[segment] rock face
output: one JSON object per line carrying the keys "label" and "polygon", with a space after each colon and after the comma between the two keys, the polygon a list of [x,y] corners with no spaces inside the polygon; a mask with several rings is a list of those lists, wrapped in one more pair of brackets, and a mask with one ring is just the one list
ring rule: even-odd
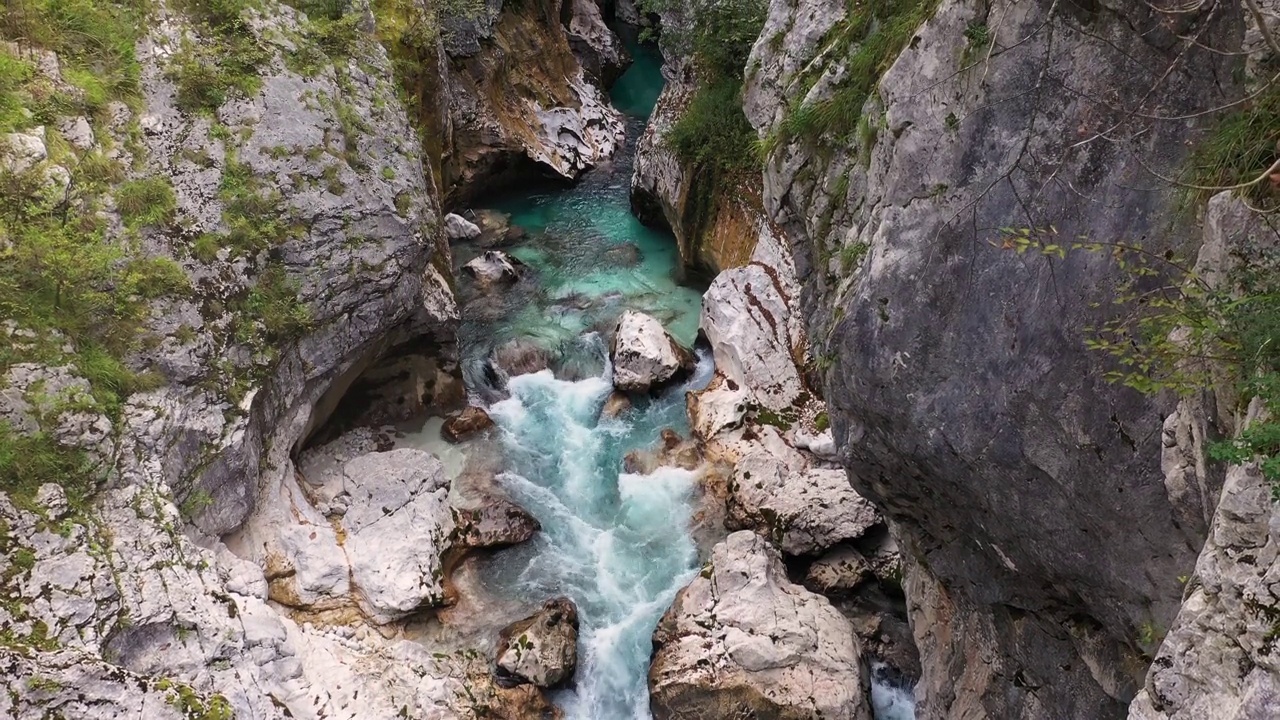
{"label": "rock face", "polygon": [[[624,122],[589,76],[573,50],[578,47],[589,64],[599,61],[606,77],[610,69],[609,48],[619,47],[608,28],[594,22],[584,6],[575,26],[573,0],[538,0],[516,3],[490,0],[478,17],[449,19],[445,24],[451,27],[438,57],[428,59],[440,69],[433,81],[437,96],[419,108],[419,123],[439,145],[441,189],[448,201],[462,201],[479,191],[529,178],[548,171],[570,180],[612,155],[623,141]],[[404,41],[411,46],[415,42],[410,31]],[[560,18],[566,18],[571,27],[566,29]]]}
{"label": "rock face", "polygon": [[652,710],[656,720],[696,717],[715,720],[747,717],[804,720],[820,717],[835,720],[871,720],[862,692],[869,681],[853,632],[847,621],[823,598],[789,582],[777,551],[752,532],[736,532],[714,548],[709,566],[687,587],[681,591],[654,633],[655,650],[649,676]]}
{"label": "rock face", "polygon": [[570,599],[562,597],[548,600],[538,612],[503,629],[499,636],[496,663],[499,682],[513,684],[529,683],[541,688],[550,688],[563,684],[572,678],[577,666],[578,611]]}
{"label": "rock face", "polygon": [[566,24],[569,42],[585,71],[600,87],[607,89],[625,71],[631,60],[621,41],[606,24],[601,11],[601,7],[596,0],[564,0],[569,16]]}
{"label": "rock face", "polygon": [[691,352],[681,346],[667,333],[658,320],[644,313],[628,310],[623,313],[615,328],[610,353],[613,370],[613,384],[619,390],[625,392],[646,392],[678,379],[692,369],[695,359]]}
{"label": "rock face", "polygon": [[[1255,463],[1229,467],[1206,542],[1193,570],[1186,578],[1183,606],[1158,648],[1143,688],[1129,708],[1129,720],[1188,720],[1201,716],[1237,720],[1280,715],[1280,668],[1276,661],[1277,639],[1275,610],[1280,604],[1274,580],[1280,571],[1280,542],[1273,488]],[[1265,219],[1254,213],[1239,199],[1222,192],[1207,204],[1204,239],[1195,268],[1198,276],[1215,285],[1235,276],[1233,265],[1274,272],[1276,240]],[[1228,435],[1237,421],[1229,406],[1194,396],[1183,400],[1164,426],[1162,462],[1169,490],[1193,497],[1204,491],[1206,476],[1203,444],[1208,431],[1224,426]],[[1261,402],[1253,400],[1237,428],[1241,430],[1262,416]],[[1151,626],[1145,634],[1149,649],[1161,642],[1164,626]]]}
{"label": "rock face", "polygon": [[[1199,123],[1148,121],[1149,116],[1191,117],[1222,102],[1231,59],[1193,48],[1181,61],[1180,29],[1196,23],[1199,43],[1227,51],[1238,43],[1240,14],[1225,6],[1174,17],[1137,2],[1067,10],[1055,3],[944,1],[904,44],[861,112],[867,131],[855,153],[835,137],[780,138],[765,173],[765,210],[793,243],[803,303],[839,452],[859,493],[874,501],[901,532],[913,623],[925,668],[917,694],[920,717],[1116,718],[1123,715],[1146,667],[1137,641],[1144,627],[1168,626],[1181,600],[1177,576],[1187,573],[1204,538],[1215,492],[1171,493],[1159,466],[1162,422],[1170,407],[1102,380],[1107,358],[1085,349],[1086,328],[1106,319],[1117,271],[1103,253],[1030,260],[1000,247],[999,227],[1056,227],[1064,237],[1137,238],[1158,254],[1186,236],[1169,211],[1173,189],[1146,181],[1148,167],[1173,175]],[[823,38],[840,37],[848,22],[844,3],[828,0],[776,1],[752,54],[745,103],[748,117],[763,137],[781,130],[788,107],[830,99],[846,76]],[[986,27],[994,50],[967,48],[971,27]],[[1119,107],[1095,100],[1100,93],[1127,100]],[[1073,78],[1069,93],[1047,78]]]}

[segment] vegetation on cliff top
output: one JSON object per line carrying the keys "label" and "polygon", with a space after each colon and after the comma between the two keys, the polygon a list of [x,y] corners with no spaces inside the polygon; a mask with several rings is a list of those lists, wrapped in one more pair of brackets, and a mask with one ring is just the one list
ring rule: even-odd
{"label": "vegetation on cliff top", "polygon": [[687,169],[690,187],[684,210],[684,224],[691,237],[698,237],[714,220],[716,202],[746,175],[758,169],[755,134],[742,109],[744,70],[752,46],[763,27],[767,8],[763,0],[699,0],[689,3],[677,3],[672,0],[644,0],[641,4],[644,11],[682,18],[684,25],[664,29],[664,46],[691,59],[697,79],[697,88],[687,106],[662,139]]}
{"label": "vegetation on cliff top", "polygon": [[[816,56],[832,58],[824,63],[814,63],[797,76],[798,89],[791,95],[797,99],[788,110],[783,120],[761,146],[765,156],[778,146],[797,139],[812,143],[830,141],[851,146],[866,130],[856,134],[862,120],[862,111],[880,79],[906,47],[920,26],[933,15],[940,0],[872,0],[865,2],[847,0],[845,18],[827,33]],[[844,71],[825,99],[807,103],[803,101],[826,69],[839,63],[843,63]]]}

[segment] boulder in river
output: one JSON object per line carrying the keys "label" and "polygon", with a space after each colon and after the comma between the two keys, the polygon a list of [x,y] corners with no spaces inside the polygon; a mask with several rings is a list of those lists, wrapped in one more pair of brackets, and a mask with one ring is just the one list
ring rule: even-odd
{"label": "boulder in river", "polygon": [[616,418],[628,410],[632,408],[632,403],[629,397],[625,394],[615,390],[607,398],[601,410],[600,417],[603,419],[609,419]]}
{"label": "boulder in river", "polygon": [[696,360],[691,352],[677,343],[655,318],[644,313],[628,310],[621,316],[615,328],[611,351],[614,374],[613,383],[616,389],[626,392],[643,392],[655,389],[678,379],[692,370]]}
{"label": "boulder in river", "polygon": [[499,285],[509,285],[518,282],[520,278],[520,268],[524,264],[504,252],[496,250],[487,250],[463,266],[463,271],[475,279],[478,285],[483,291]]}
{"label": "boulder in river", "polygon": [[479,226],[457,214],[451,213],[444,217],[444,229],[447,239],[451,241],[462,241],[473,240],[481,234],[481,230]]}
{"label": "boulder in river", "polygon": [[494,422],[483,408],[476,406],[468,406],[459,413],[446,419],[442,427],[442,433],[446,440],[453,442],[460,442],[472,435],[493,426]]}
{"label": "boulder in river", "polygon": [[577,654],[578,614],[572,601],[563,596],[546,601],[538,613],[509,625],[501,631],[497,645],[496,674],[498,682],[509,685],[531,684],[541,688],[553,688],[571,679],[576,670]]}
{"label": "boulder in river", "polygon": [[539,521],[526,510],[509,499],[493,493],[478,493],[466,503],[455,507],[456,526],[454,547],[470,549],[495,549],[526,542],[542,527]]}
{"label": "boulder in river", "polygon": [[736,532],[714,548],[709,566],[679,593],[652,636],[655,649],[649,675],[652,714],[655,720],[757,718],[780,720],[870,720],[864,689],[870,682],[860,657],[860,645],[848,621],[824,598],[790,582],[778,551],[756,533]]}
{"label": "boulder in river", "polygon": [[507,341],[493,350],[490,355],[489,362],[491,366],[502,371],[508,377],[538,372],[549,367],[553,359],[552,352],[543,346],[525,338],[516,338]]}
{"label": "boulder in river", "polygon": [[603,257],[604,261],[611,265],[619,267],[633,267],[639,264],[642,258],[642,255],[639,247],[632,243],[625,243],[611,247],[603,253]]}

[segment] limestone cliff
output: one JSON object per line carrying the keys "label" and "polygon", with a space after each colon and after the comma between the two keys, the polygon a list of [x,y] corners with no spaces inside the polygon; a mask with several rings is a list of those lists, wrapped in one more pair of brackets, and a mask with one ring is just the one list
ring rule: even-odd
{"label": "limestone cliff", "polygon": [[1117,270],[1103,254],[1028,258],[1001,247],[1002,228],[1050,228],[1069,238],[1140,242],[1157,253],[1196,241],[1172,211],[1175,192],[1154,173],[1172,173],[1203,126],[1203,111],[1233,96],[1231,60],[1202,48],[1238,48],[1242,27],[1240,8],[1215,2],[1183,15],[1143,3],[974,2],[959,0],[878,7],[876,21],[830,0],[776,0],[748,65],[747,113],[770,152],[764,175],[765,209],[793,243],[813,350],[842,456],[855,488],[877,503],[902,536],[910,610],[924,671],[918,697],[922,717],[1119,718],[1139,688],[1147,663],[1143,628],[1169,625],[1180,603],[1181,584],[1205,538],[1220,482],[1207,476],[1200,487],[1167,486],[1160,466],[1161,428],[1170,405],[1105,382],[1106,359],[1085,349],[1085,329],[1106,319]]}
{"label": "limestone cliff", "polygon": [[[526,179],[546,176],[572,180],[611,156],[622,142],[622,118],[609,104],[602,90],[624,65],[624,50],[594,4],[559,0],[506,3],[496,0],[436,19],[434,6],[380,0],[374,3],[380,19],[380,36],[392,47],[399,79],[410,97],[416,124],[421,128],[447,203],[458,204],[479,193]],[[423,27],[439,22],[439,31],[424,35]]]}
{"label": "limestone cliff", "polygon": [[[379,452],[372,436],[331,473],[301,477],[294,462],[304,445],[348,417],[371,423],[458,400],[453,343],[457,318],[436,188],[363,7],[334,17],[308,17],[281,3],[185,3],[150,3],[144,16],[118,5],[84,3],[55,17],[30,15],[35,31],[1,47],[6,74],[3,163],[5,203],[18,196],[25,216],[6,215],[6,276],[38,290],[47,274],[82,268],[78,288],[62,284],[47,307],[30,288],[31,307],[5,323],[0,421],[7,475],[1,499],[0,657],[9,691],[0,695],[0,714],[9,717],[364,718],[449,717],[527,702],[534,714],[547,709],[536,696],[507,701],[472,655],[433,654],[411,642],[385,639],[374,627],[441,602],[440,573],[456,521],[438,461]],[[59,32],[113,47],[97,74],[121,73],[108,92],[84,74],[83,41],[59,45]],[[23,252],[47,247],[75,249],[40,256],[33,275]],[[71,305],[97,312],[98,326],[78,326]],[[331,548],[315,541],[320,530],[338,538]],[[58,103],[41,102],[51,90],[65,94]]]}

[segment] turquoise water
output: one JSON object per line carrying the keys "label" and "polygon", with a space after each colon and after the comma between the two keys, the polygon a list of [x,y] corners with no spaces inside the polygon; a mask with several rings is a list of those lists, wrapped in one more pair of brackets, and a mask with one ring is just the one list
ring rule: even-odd
{"label": "turquoise water", "polygon": [[[677,593],[698,571],[697,551],[689,531],[697,475],[682,469],[663,469],[645,477],[622,472],[626,453],[655,444],[663,427],[689,434],[683,392],[705,386],[714,367],[708,354],[700,351],[698,369],[688,381],[612,420],[599,420],[600,409],[612,390],[604,338],[623,309],[640,309],[657,317],[679,341],[691,346],[696,336],[701,293],[676,282],[678,259],[674,238],[643,226],[630,214],[629,191],[633,146],[662,87],[657,53],[632,45],[635,63],[614,87],[613,103],[629,116],[627,148],[612,163],[596,169],[571,188],[535,189],[492,198],[486,206],[509,214],[511,223],[526,230],[526,238],[503,249],[529,266],[528,276],[516,286],[485,295],[463,280],[459,283],[463,320],[459,336],[468,391],[485,403],[498,428],[502,487],[541,522],[543,529],[532,541],[484,559],[478,573],[485,591],[532,606],[551,596],[568,595],[580,609],[579,666],[572,686],[553,695],[568,720],[649,720],[647,681],[652,630]],[[557,372],[573,359],[573,379],[549,369],[505,379],[485,371],[494,348],[512,339],[536,343],[551,355]],[[872,696],[880,720],[912,719],[909,693],[893,688],[876,673]],[[465,446],[445,446],[439,438],[439,423],[431,423],[401,443],[442,452],[453,474],[465,464]],[[639,253],[638,263],[619,262],[609,253],[631,243]],[[484,248],[455,245],[455,264],[461,266]]]}
{"label": "turquoise water", "polygon": [[[570,720],[649,719],[647,681],[653,628],[676,594],[695,574],[699,558],[688,530],[697,478],[691,471],[665,468],[645,477],[623,473],[623,458],[629,451],[654,445],[663,427],[689,433],[683,392],[705,385],[714,367],[708,353],[700,351],[697,371],[684,384],[654,398],[639,399],[634,409],[613,420],[599,420],[600,410],[612,389],[604,338],[623,309],[639,309],[656,316],[681,343],[694,345],[702,293],[676,282],[678,258],[673,237],[644,227],[630,213],[629,192],[633,146],[660,90],[659,61],[651,51],[635,47],[636,63],[615,85],[614,101],[629,117],[627,150],[571,187],[533,190],[493,198],[485,205],[505,213],[527,233],[525,239],[502,249],[530,266],[526,277],[513,287],[485,294],[463,279],[459,284],[463,319],[460,342],[468,391],[484,402],[496,423],[502,471],[497,480],[517,502],[538,518],[544,530],[530,542],[483,560],[478,574],[485,591],[532,605],[557,594],[572,597],[580,613],[579,664],[573,686],[553,696]],[[553,356],[552,369],[506,378],[494,375],[488,360],[494,348],[512,339],[535,343]],[[429,425],[402,444],[438,448],[438,427]],[[485,248],[454,246],[455,263],[461,265]],[[630,243],[639,258],[610,257]],[[563,371],[566,357],[575,361],[571,379]]]}

